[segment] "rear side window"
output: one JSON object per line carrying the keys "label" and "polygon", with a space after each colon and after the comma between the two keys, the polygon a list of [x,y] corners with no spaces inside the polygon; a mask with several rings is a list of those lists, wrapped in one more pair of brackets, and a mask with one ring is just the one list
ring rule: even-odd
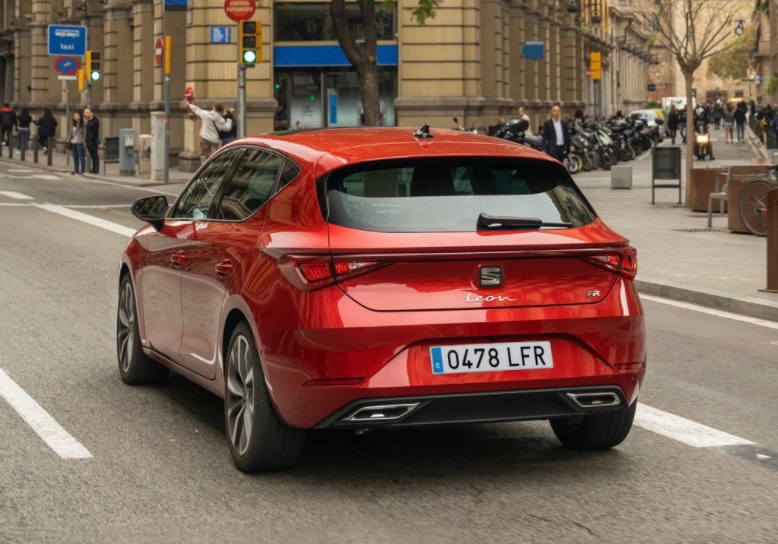
{"label": "rear side window", "polygon": [[281,157],[264,151],[260,149],[247,149],[244,155],[235,167],[235,171],[225,188],[214,214],[215,219],[241,221],[253,215],[269,198],[283,161]]}
{"label": "rear side window", "polygon": [[593,222],[597,217],[564,168],[556,164],[538,160],[486,159],[480,158],[425,159],[362,164],[334,171],[326,181],[328,222],[361,230],[388,232],[465,232],[478,230],[478,219],[481,214],[516,219],[527,218],[553,228],[579,227]]}

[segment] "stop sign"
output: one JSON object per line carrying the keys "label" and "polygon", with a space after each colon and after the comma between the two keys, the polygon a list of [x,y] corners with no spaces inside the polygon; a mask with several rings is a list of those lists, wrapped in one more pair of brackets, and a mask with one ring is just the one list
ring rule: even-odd
{"label": "stop sign", "polygon": [[227,16],[232,20],[236,22],[239,22],[251,19],[255,13],[256,7],[255,0],[225,0],[224,5],[224,10]]}
{"label": "stop sign", "polygon": [[164,41],[162,37],[158,37],[155,42],[155,61],[157,66],[161,66],[163,62],[164,54]]}

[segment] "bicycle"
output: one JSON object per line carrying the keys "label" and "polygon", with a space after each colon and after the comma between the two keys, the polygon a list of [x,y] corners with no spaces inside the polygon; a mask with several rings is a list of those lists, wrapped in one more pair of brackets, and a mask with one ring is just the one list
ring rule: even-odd
{"label": "bicycle", "polygon": [[772,190],[778,188],[778,165],[768,166],[768,178],[751,180],[745,186],[740,197],[739,208],[742,220],[747,229],[753,234],[760,236],[766,236],[767,232],[767,193]]}

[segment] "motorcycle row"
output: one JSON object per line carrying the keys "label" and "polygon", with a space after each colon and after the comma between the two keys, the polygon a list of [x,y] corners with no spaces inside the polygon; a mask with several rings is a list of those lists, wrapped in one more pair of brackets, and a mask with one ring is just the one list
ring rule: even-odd
{"label": "motorcycle row", "polygon": [[[663,132],[661,128],[662,120],[657,118],[655,125],[650,125],[642,118],[626,118],[600,123],[590,120],[579,122],[568,122],[575,150],[568,153],[564,160],[564,165],[571,174],[583,171],[588,171],[599,168],[608,170],[619,162],[632,160],[663,140]],[[529,123],[522,119],[513,119],[497,129],[492,136],[524,145],[543,152],[542,141],[540,135],[528,133]],[[455,118],[457,130],[464,130]]]}

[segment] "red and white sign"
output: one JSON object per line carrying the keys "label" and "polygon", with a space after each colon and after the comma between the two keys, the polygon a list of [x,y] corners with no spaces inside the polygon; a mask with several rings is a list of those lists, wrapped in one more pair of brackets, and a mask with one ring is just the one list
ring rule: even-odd
{"label": "red and white sign", "polygon": [[157,66],[161,66],[163,64],[164,54],[164,40],[162,37],[158,37],[155,42],[155,61]]}
{"label": "red and white sign", "polygon": [[236,22],[239,22],[251,19],[256,11],[256,4],[255,0],[225,0],[224,5],[224,10],[227,16],[232,20]]}

